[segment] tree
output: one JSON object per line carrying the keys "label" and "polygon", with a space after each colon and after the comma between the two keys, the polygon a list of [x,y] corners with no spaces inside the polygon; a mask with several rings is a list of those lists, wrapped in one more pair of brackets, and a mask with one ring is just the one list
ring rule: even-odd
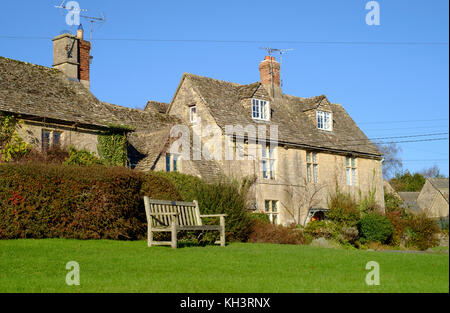
{"label": "tree", "polygon": [[400,159],[399,154],[402,150],[400,146],[393,142],[386,144],[379,144],[381,143],[376,144],[377,148],[383,153],[384,160],[383,165],[383,177],[388,180],[393,177],[396,173],[401,172],[403,166],[401,158]]}
{"label": "tree", "polygon": [[396,176],[389,181],[392,187],[398,192],[408,191],[413,192],[420,192],[422,188],[425,183],[426,179],[422,174],[418,173],[411,174],[408,170],[404,173],[397,173]]}
{"label": "tree", "polygon": [[422,169],[419,173],[425,177],[426,178],[445,178],[445,175],[440,174],[440,170],[438,166],[436,165],[431,166],[433,167]]}

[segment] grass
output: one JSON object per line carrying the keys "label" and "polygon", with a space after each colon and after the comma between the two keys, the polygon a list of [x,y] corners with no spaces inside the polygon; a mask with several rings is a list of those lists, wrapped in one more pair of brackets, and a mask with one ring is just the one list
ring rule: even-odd
{"label": "grass", "polygon": [[[440,253],[414,254],[329,249],[297,245],[288,245],[233,243],[224,248],[216,246],[182,248],[174,250],[166,247],[147,247],[144,241],[127,242],[123,241],[93,240],[87,241],[60,239],[50,239],[38,240],[28,239],[24,240],[0,240],[0,292],[167,292],[171,293],[186,292],[247,292],[251,293],[270,292],[306,293],[313,292],[449,292],[449,255]],[[73,260],[80,264],[80,276],[81,284],[77,286],[69,286],[65,284],[66,263]],[[380,286],[366,286],[365,277],[368,272],[365,268],[367,261],[377,261],[380,265]]]}

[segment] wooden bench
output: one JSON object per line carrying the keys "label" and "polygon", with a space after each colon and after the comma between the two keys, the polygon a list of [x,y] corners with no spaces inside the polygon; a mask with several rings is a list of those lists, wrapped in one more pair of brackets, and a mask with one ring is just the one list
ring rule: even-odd
{"label": "wooden bench", "polygon": [[[177,248],[177,233],[180,231],[196,231],[211,230],[220,232],[220,240],[215,243],[225,247],[225,220],[226,214],[221,214],[201,215],[197,201],[189,202],[157,200],[144,196],[144,201],[148,227],[148,246],[157,245],[169,245],[173,248]],[[171,232],[171,241],[153,241],[153,232]],[[220,221],[220,225],[202,225],[202,219],[205,218],[215,217],[219,217]]]}

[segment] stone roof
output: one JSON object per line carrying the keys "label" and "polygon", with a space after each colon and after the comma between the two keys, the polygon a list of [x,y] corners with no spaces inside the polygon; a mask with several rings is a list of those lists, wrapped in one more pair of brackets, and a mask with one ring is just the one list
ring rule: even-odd
{"label": "stone roof", "polygon": [[78,81],[70,80],[61,72],[55,69],[1,57],[0,58],[0,111],[9,112],[25,116],[59,121],[65,123],[83,125],[89,127],[129,126],[133,128],[142,129],[153,131],[162,125],[173,123],[177,118],[154,112],[147,112],[142,110],[123,107],[99,101],[95,96]]}
{"label": "stone roof", "polygon": [[[226,125],[247,125],[252,124],[256,125],[265,124],[269,130],[269,125],[278,125],[278,139],[280,143],[299,145],[313,148],[364,154],[377,158],[381,157],[382,153],[375,147],[354,122],[341,105],[330,103],[325,95],[308,98],[304,98],[287,95],[283,95],[281,100],[272,99],[270,106],[272,112],[270,122],[255,121],[251,116],[251,105],[243,105],[245,99],[250,99],[261,86],[260,82],[246,85],[242,85],[187,73],[185,73],[182,80],[188,78],[192,83],[194,89],[204,100],[210,112],[220,128],[224,129]],[[323,103],[333,112],[333,131],[324,131],[317,128],[315,121],[310,119],[305,112],[315,108]]]}
{"label": "stone roof", "polygon": [[68,79],[63,73],[55,69],[1,57],[0,58],[0,111],[18,114],[27,119],[43,119],[59,123],[72,124],[97,129],[102,129],[113,126],[120,126],[129,127],[134,130],[140,140],[135,139],[136,136],[129,135],[132,150],[131,154],[135,162],[142,161],[146,164],[153,162],[151,158],[156,158],[160,151],[161,135],[166,129],[170,129],[172,125],[181,123],[178,118],[154,111],[148,111],[124,107],[100,101],[88,90],[80,82]]}
{"label": "stone roof", "polygon": [[421,192],[398,192],[398,194],[402,200],[403,202],[403,206],[412,213],[417,213],[421,210],[417,202],[418,197],[420,193]]}
{"label": "stone roof", "polygon": [[169,105],[170,104],[161,102],[153,101],[149,100],[145,108],[145,111],[161,113],[163,114],[166,113],[169,106]]}
{"label": "stone roof", "polygon": [[435,189],[437,189],[443,196],[447,203],[449,202],[449,179],[447,178],[427,178],[427,179]]}

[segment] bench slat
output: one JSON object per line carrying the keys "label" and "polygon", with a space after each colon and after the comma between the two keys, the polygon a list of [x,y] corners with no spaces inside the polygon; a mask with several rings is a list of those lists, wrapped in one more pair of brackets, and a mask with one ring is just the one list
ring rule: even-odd
{"label": "bench slat", "polygon": [[195,207],[195,204],[192,202],[178,201],[160,200],[150,199],[150,204],[155,204],[168,205],[172,206],[174,205],[178,206],[179,205],[190,206]]}

